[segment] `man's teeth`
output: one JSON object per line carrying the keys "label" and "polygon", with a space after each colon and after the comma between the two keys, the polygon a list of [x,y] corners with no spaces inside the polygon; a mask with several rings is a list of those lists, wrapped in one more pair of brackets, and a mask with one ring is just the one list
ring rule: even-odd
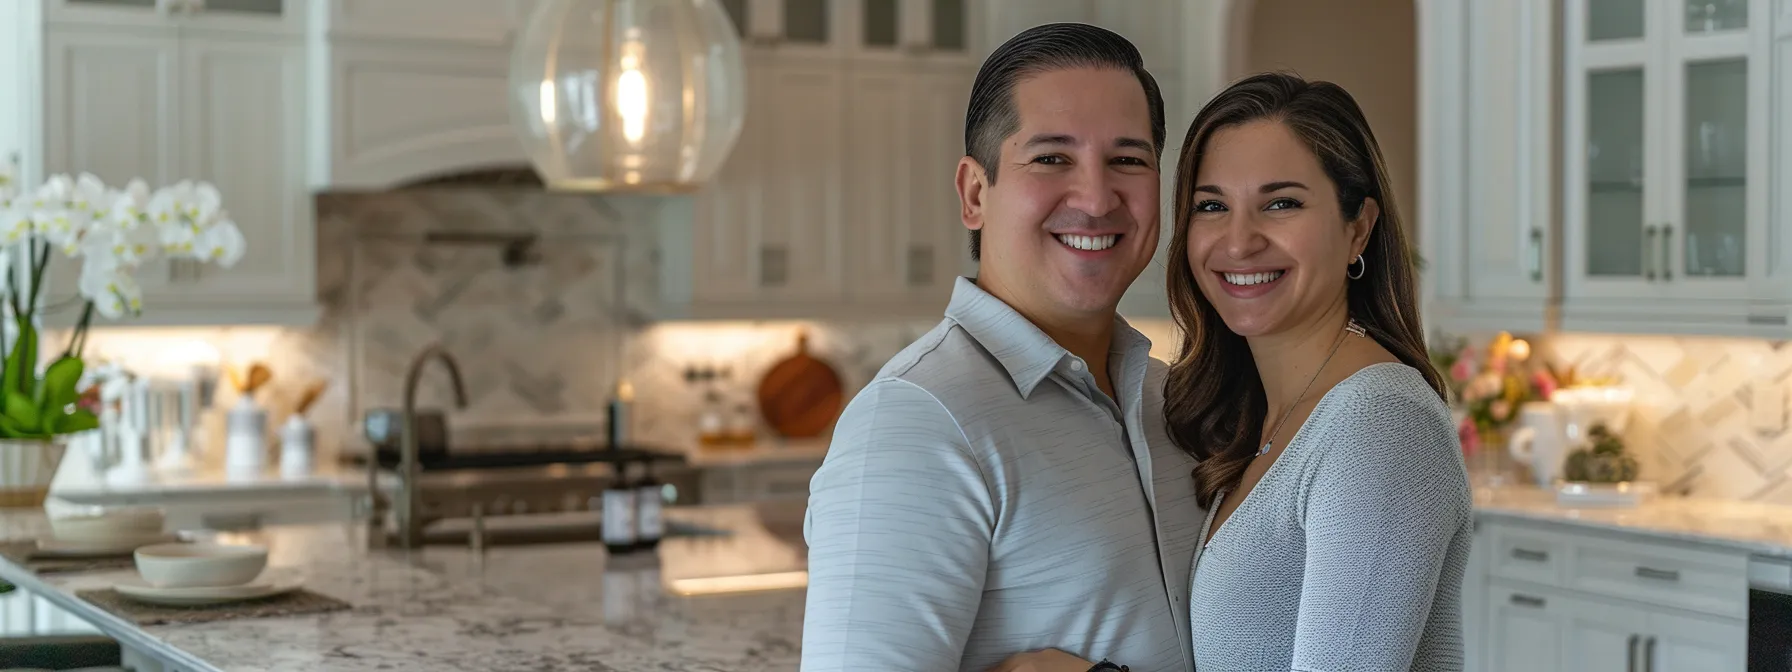
{"label": "man's teeth", "polygon": [[1061,234],[1056,237],[1066,245],[1077,249],[1089,251],[1098,251],[1107,249],[1112,247],[1117,239],[1118,235],[1088,236]]}
{"label": "man's teeth", "polygon": [[1223,273],[1224,277],[1228,283],[1236,285],[1247,286],[1261,284],[1273,281],[1280,277],[1285,271],[1272,271],[1270,272],[1248,273]]}

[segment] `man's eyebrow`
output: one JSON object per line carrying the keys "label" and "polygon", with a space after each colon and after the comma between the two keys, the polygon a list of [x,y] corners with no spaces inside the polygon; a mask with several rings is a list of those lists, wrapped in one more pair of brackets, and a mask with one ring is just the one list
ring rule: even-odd
{"label": "man's eyebrow", "polygon": [[[1029,147],[1044,145],[1067,145],[1074,146],[1078,143],[1074,136],[1068,134],[1048,133],[1044,133],[1031,136],[1022,146]],[[1130,137],[1123,137],[1115,140],[1114,145],[1117,148],[1135,149],[1148,152],[1156,150],[1154,144],[1147,140]]]}

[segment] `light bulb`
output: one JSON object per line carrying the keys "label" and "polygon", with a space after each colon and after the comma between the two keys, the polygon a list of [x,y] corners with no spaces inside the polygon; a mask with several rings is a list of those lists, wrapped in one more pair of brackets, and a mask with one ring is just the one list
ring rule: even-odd
{"label": "light bulb", "polygon": [[617,113],[621,118],[623,136],[631,146],[638,146],[646,134],[648,108],[649,84],[642,70],[644,45],[637,40],[629,40],[623,44],[619,64],[621,71],[617,78],[615,94]]}

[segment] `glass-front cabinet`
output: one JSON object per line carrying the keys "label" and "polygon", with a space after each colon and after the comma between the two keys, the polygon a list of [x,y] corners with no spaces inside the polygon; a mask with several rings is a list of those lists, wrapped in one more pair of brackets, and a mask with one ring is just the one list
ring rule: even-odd
{"label": "glass-front cabinet", "polygon": [[1565,305],[1571,313],[1575,305],[1627,299],[1670,299],[1747,302],[1753,286],[1767,278],[1770,244],[1768,171],[1770,0],[1568,0],[1564,6],[1564,214],[1567,232]]}
{"label": "glass-front cabinet", "polygon": [[972,18],[968,0],[719,0],[748,47],[762,51],[848,53],[860,56],[893,56],[966,57],[971,50]]}

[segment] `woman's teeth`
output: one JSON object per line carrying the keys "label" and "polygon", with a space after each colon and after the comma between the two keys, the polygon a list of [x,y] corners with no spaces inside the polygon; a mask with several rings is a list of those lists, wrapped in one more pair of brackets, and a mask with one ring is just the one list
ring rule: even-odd
{"label": "woman's teeth", "polygon": [[1229,284],[1244,286],[1258,285],[1276,280],[1283,275],[1285,271],[1273,271],[1269,272],[1249,273],[1223,273],[1222,275]]}
{"label": "woman's teeth", "polygon": [[1116,242],[1118,235],[1089,236],[1062,234],[1056,236],[1063,244],[1076,249],[1088,251],[1099,251],[1111,248]]}

